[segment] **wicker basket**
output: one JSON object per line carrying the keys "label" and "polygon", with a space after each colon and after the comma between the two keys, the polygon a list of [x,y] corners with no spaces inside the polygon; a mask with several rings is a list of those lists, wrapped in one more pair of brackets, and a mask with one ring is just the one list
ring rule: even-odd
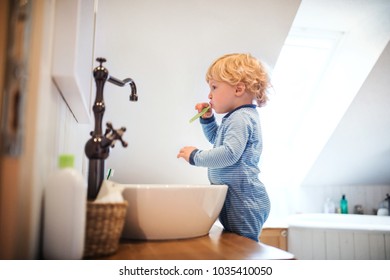
{"label": "wicker basket", "polygon": [[87,208],[86,235],[84,253],[84,257],[91,258],[91,257],[106,256],[114,253],[117,251],[125,220],[127,205],[127,201],[119,203],[96,203],[88,201]]}

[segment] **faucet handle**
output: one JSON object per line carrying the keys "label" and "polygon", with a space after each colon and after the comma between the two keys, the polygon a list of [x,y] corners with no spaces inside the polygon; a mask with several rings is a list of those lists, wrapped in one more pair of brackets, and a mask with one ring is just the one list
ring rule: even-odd
{"label": "faucet handle", "polygon": [[113,127],[111,122],[107,122],[106,125],[107,128],[106,129],[104,136],[108,139],[109,139],[111,143],[110,146],[113,147],[115,146],[115,142],[118,140],[121,142],[123,147],[127,147],[128,145],[128,143],[122,139],[122,136],[126,130],[126,128],[125,127],[121,127],[120,129],[115,130]]}
{"label": "faucet handle", "polygon": [[106,59],[102,57],[99,57],[95,60],[100,63],[100,65],[101,67],[103,63],[107,61]]}

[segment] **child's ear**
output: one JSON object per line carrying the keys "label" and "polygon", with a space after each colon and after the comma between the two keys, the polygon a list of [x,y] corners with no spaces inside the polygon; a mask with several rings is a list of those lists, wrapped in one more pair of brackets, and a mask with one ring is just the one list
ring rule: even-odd
{"label": "child's ear", "polygon": [[243,95],[245,92],[245,84],[241,82],[239,82],[236,86],[236,95],[239,96]]}

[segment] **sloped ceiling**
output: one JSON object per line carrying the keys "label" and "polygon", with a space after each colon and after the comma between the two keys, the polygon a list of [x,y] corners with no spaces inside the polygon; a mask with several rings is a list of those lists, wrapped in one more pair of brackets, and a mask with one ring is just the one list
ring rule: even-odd
{"label": "sloped ceiling", "polygon": [[[263,170],[269,184],[285,186],[316,185],[377,184],[390,184],[389,153],[390,116],[386,108],[389,104],[389,83],[385,76],[389,74],[388,44],[390,37],[390,0],[302,0],[301,4],[293,23],[292,28],[311,31],[321,37],[321,33],[334,32],[343,34],[323,74],[311,96],[301,101],[307,105],[301,110],[293,110],[289,113],[298,115],[297,122],[293,124],[293,129],[285,128],[286,132],[280,136],[281,142],[274,141],[268,146],[274,146],[272,155],[273,161],[265,162]],[[280,116],[290,117],[286,112],[280,112]],[[301,100],[298,95],[294,98]]]}
{"label": "sloped ceiling", "polygon": [[386,185],[390,184],[390,70],[390,44],[388,44],[367,78],[362,87],[314,164],[303,182],[303,185],[378,185],[382,184]]}

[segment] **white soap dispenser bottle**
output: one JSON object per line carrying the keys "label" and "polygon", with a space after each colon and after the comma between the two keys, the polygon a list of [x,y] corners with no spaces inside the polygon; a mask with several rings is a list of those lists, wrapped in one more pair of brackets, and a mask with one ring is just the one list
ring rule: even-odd
{"label": "white soap dispenser bottle", "polygon": [[87,187],[82,175],[78,170],[74,169],[74,155],[60,155],[58,164],[59,168],[49,178],[44,193],[43,249],[43,257],[46,259],[61,259],[72,260],[83,258],[85,231],[87,194]]}

